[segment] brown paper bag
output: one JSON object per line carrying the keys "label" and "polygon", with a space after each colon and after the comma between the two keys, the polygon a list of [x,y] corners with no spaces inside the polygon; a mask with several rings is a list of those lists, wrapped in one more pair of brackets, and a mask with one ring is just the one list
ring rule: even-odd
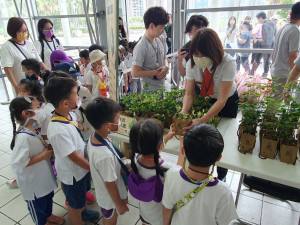
{"label": "brown paper bag", "polygon": [[260,151],[260,156],[262,157],[271,158],[269,159],[274,159],[277,152],[277,150],[278,140],[273,140],[262,137]]}
{"label": "brown paper bag", "polygon": [[295,145],[289,145],[281,144],[280,147],[280,161],[283,162],[290,164],[295,164],[297,159],[297,155],[298,147]]}
{"label": "brown paper bag", "polygon": [[241,137],[239,143],[238,150],[243,153],[248,153],[252,154],[253,148],[254,150],[256,140],[256,136],[254,135],[247,134],[243,133],[245,134],[241,134]]}
{"label": "brown paper bag", "polygon": [[179,135],[183,136],[183,132],[184,132],[183,128],[188,126],[192,124],[192,121],[193,120],[189,119],[184,120],[184,119],[173,118],[173,130],[174,130],[176,135]]}

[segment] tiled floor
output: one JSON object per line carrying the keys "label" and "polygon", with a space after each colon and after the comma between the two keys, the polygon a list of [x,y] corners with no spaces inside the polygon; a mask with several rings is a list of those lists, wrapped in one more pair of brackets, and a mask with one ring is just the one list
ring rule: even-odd
{"label": "tiled floor", "polygon": [[[12,128],[8,109],[8,105],[0,105],[0,225],[7,225],[19,224],[24,225],[32,225],[33,223],[30,217],[25,203],[20,194],[19,189],[9,189],[5,183],[8,179],[15,177],[10,168],[10,154],[11,156],[10,144],[12,133]],[[249,191],[247,188],[243,186],[237,210],[240,218],[249,224],[276,225],[299,225],[300,208],[300,204],[292,202],[279,200],[262,194]],[[140,225],[142,224],[139,218],[138,209],[135,203],[129,199],[130,205],[130,211],[127,213],[119,217],[118,222],[119,225]],[[64,204],[64,195],[60,187],[55,191],[53,212],[56,214],[65,217],[67,225],[71,224],[69,220],[66,207]],[[236,195],[240,174],[234,171],[229,171],[226,181],[231,190],[235,199]],[[96,202],[88,206],[89,209],[100,210]],[[0,90],[0,100],[5,100],[3,90]],[[93,224],[103,224],[100,220]],[[174,158],[165,158],[167,160],[174,160]],[[86,223],[90,225],[94,223]]]}

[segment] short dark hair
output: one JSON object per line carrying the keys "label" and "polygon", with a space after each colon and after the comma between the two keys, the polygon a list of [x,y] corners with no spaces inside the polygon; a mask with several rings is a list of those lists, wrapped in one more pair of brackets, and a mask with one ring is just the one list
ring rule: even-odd
{"label": "short dark hair", "polygon": [[[7,32],[12,38],[16,38],[16,35],[18,31],[22,28],[23,24],[25,24],[27,28],[28,29],[28,27],[24,19],[23,19],[19,17],[12,17],[8,20],[7,27]],[[28,31],[28,35],[29,35],[29,31]]]}
{"label": "short dark hair", "polygon": [[200,28],[193,37],[193,38],[190,45],[190,49],[189,56],[191,60],[191,64],[192,68],[195,64],[195,63],[193,59],[193,54],[197,52],[199,52],[204,56],[209,57],[213,62],[212,70],[214,71],[219,64],[220,64],[223,59],[224,55],[224,51],[221,40],[220,39],[216,32],[212,29],[208,28]]}
{"label": "short dark hair", "polygon": [[104,52],[104,48],[102,46],[95,44],[94,44],[90,46],[89,49],[89,53],[90,53],[95,50],[99,50],[103,52]]}
{"label": "short dark hair", "polygon": [[295,3],[292,7],[291,11],[291,15],[290,18],[293,19],[299,20],[300,18],[300,2]]}
{"label": "short dark hair", "polygon": [[129,42],[128,44],[128,48],[133,49],[134,49],[134,48],[138,42],[134,41],[133,42]]}
{"label": "short dark hair", "polygon": [[55,71],[49,72],[51,71],[46,70],[46,72],[44,71],[43,75],[44,87],[46,87],[48,82],[48,80],[49,80],[54,77],[61,77],[70,78],[72,77],[68,74],[62,71]]}
{"label": "short dark hair", "polygon": [[159,123],[152,119],[144,119],[146,120],[141,120],[134,124],[130,131],[129,137],[131,150],[132,150],[131,155],[131,166],[134,172],[138,174],[138,170],[135,161],[136,154],[145,155],[145,156],[153,154],[154,156],[154,160],[156,171],[156,176],[162,175],[163,177],[163,172],[159,164],[159,153],[158,148],[163,142],[163,136],[164,132],[162,127]]}
{"label": "short dark hair", "polygon": [[244,21],[243,24],[244,25],[246,25],[248,29],[248,31],[252,30],[250,23],[248,21]]}
{"label": "short dark hair", "polygon": [[152,22],[155,26],[161,25],[165,25],[168,23],[169,19],[168,13],[166,12],[164,8],[160,7],[150,7],[145,13],[143,17],[145,26],[145,27],[147,30]]}
{"label": "short dark hair", "polygon": [[208,19],[204,16],[200,15],[192,15],[189,19],[186,25],[186,27],[184,33],[186,34],[190,32],[191,31],[193,26],[195,26],[199,28],[206,27],[208,27],[209,23]]}
{"label": "short dark hair", "polygon": [[47,102],[50,102],[55,108],[59,107],[60,102],[65,99],[69,99],[72,89],[77,86],[77,82],[70,78],[60,77],[54,77],[50,79],[49,79],[47,84],[45,88],[44,89],[44,96]]}
{"label": "short dark hair", "polygon": [[[52,25],[53,28],[53,22],[50,20],[46,18],[43,18],[39,20],[37,25],[39,37],[38,36],[39,41],[45,40],[45,36],[43,31],[46,24],[49,23]],[[54,35],[50,38],[55,38],[55,35]]]}
{"label": "short dark hair", "polygon": [[119,45],[122,45],[126,50],[127,51],[128,50],[128,46],[129,44],[127,40],[125,39],[123,39],[119,41]]}
{"label": "short dark hair", "polygon": [[121,106],[115,101],[111,99],[99,97],[98,97],[93,100],[93,101],[89,103],[86,109],[86,117],[87,119],[94,128],[95,129],[100,129],[103,124],[109,122],[113,122],[116,115],[118,113],[121,111]]}
{"label": "short dark hair", "polygon": [[89,51],[87,49],[83,49],[85,50],[80,51],[79,56],[80,57],[87,59],[89,59]]}
{"label": "short dark hair", "polygon": [[260,12],[256,15],[256,19],[257,18],[260,19],[258,18],[266,19],[266,13],[262,11]]}
{"label": "short dark hair", "polygon": [[218,159],[223,151],[224,145],[223,137],[216,128],[211,125],[205,124],[201,124],[194,127],[188,131],[184,137],[183,145],[184,145],[185,154],[190,164],[194,166],[204,167],[208,167],[214,164]]}
{"label": "short dark hair", "polygon": [[36,97],[40,102],[44,102],[44,100],[42,94],[42,88],[40,83],[38,82],[40,81],[29,79],[21,79],[19,84],[24,86],[27,91],[30,92],[30,95]]}
{"label": "short dark hair", "polygon": [[32,58],[28,59],[24,59],[21,63],[21,65],[25,67],[29,70],[31,70],[37,75],[39,75],[41,72],[41,68],[40,64],[36,59]]}
{"label": "short dark hair", "polygon": [[247,16],[243,19],[246,20],[252,20],[251,16]]}

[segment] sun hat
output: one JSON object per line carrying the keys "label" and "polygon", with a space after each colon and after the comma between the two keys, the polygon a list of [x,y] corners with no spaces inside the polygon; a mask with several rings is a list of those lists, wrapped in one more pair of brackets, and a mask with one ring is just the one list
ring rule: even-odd
{"label": "sun hat", "polygon": [[94,50],[89,54],[90,62],[93,63],[97,61],[98,61],[105,56],[107,55],[105,54],[100,50],[96,49],[98,50]]}

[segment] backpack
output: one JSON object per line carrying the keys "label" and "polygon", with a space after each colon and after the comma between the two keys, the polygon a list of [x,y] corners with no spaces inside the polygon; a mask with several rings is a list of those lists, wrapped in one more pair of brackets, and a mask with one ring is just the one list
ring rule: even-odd
{"label": "backpack", "polygon": [[[41,58],[44,63],[44,44],[43,40],[39,40],[39,41],[41,44],[42,49],[41,54]],[[56,38],[53,39],[57,42],[58,45],[60,45],[60,41]]]}

